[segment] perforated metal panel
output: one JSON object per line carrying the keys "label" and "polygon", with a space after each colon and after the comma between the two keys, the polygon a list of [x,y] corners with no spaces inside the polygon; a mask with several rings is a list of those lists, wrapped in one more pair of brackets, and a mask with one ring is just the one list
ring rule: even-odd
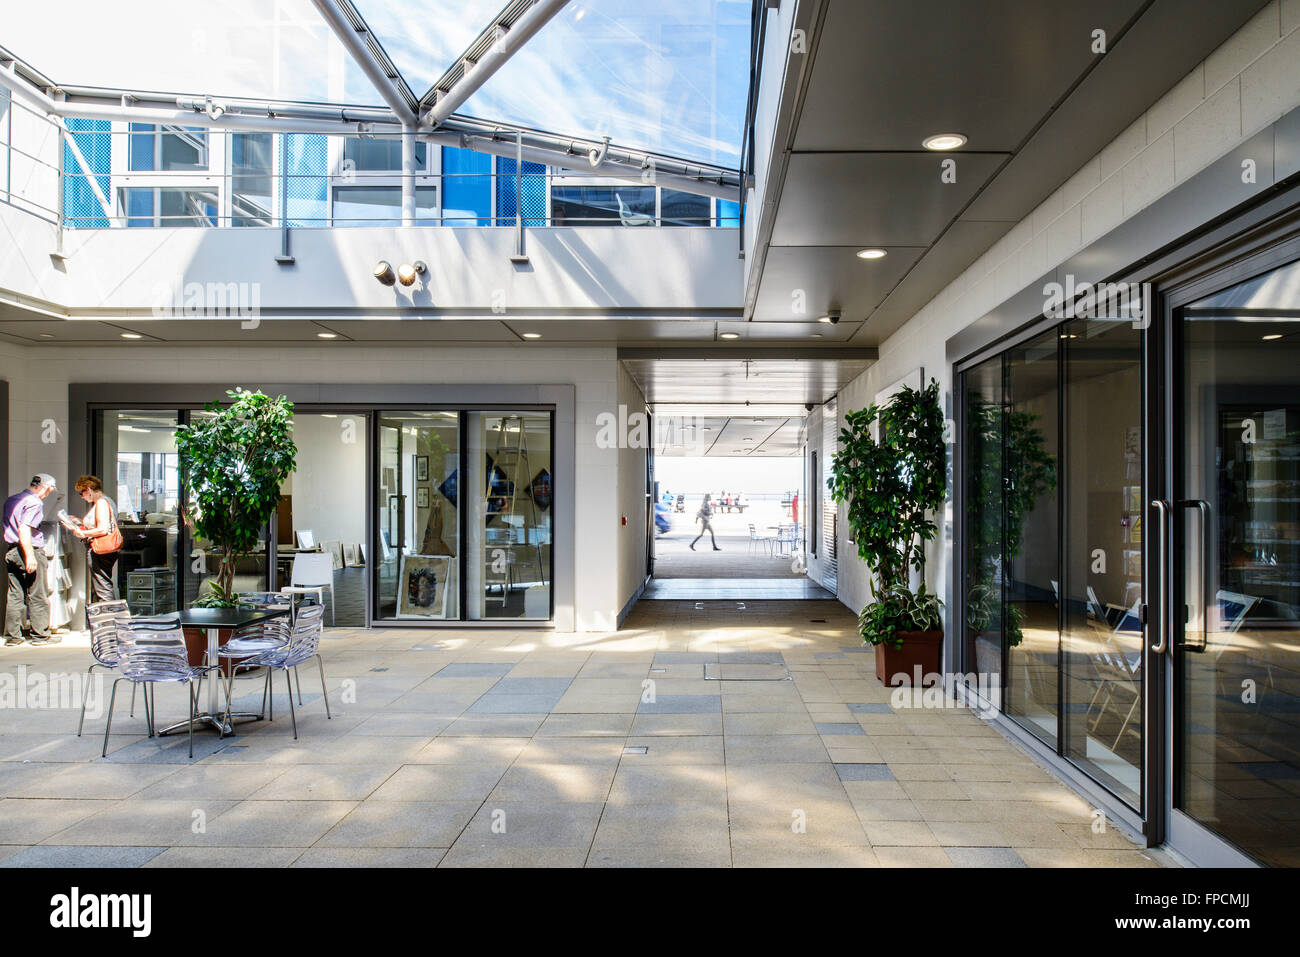
{"label": "perforated metal panel", "polygon": [[[65,171],[63,208],[65,225],[71,228],[106,228],[111,225],[107,215],[111,213],[111,208],[106,210],[96,193],[95,186],[104,198],[112,197],[112,189],[110,181],[111,125],[109,121],[70,118],[65,121],[69,132],[65,141],[63,162]],[[86,163],[85,169],[77,159],[77,152]]]}
{"label": "perforated metal panel", "polygon": [[328,149],[326,136],[317,134],[287,134],[284,138],[284,151],[283,166],[286,176],[284,187],[284,215],[288,225],[295,227],[328,225],[327,183]]}
{"label": "perforated metal panel", "polygon": [[[545,165],[525,161],[523,165],[521,190],[523,199],[522,214],[524,226],[542,226],[546,224],[547,212]],[[514,159],[502,157],[497,159],[497,225],[513,225],[516,217],[516,165]]]}

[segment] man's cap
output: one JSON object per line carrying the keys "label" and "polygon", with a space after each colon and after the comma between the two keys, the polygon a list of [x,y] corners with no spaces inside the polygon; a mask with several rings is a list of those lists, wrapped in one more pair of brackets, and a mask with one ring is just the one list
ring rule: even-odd
{"label": "man's cap", "polygon": [[56,479],[51,475],[47,473],[38,473],[31,480],[30,485],[35,486],[47,486],[51,488],[57,488]]}

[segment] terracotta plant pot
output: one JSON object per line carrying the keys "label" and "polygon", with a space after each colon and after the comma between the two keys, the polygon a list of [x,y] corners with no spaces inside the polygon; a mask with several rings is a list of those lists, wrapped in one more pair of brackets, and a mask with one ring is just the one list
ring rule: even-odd
{"label": "terracotta plant pot", "polygon": [[943,632],[939,631],[901,631],[896,633],[903,641],[900,649],[889,643],[875,645],[876,677],[887,686],[895,686],[892,682],[895,676],[902,675],[899,684],[913,687],[918,667],[922,685],[941,683],[938,677],[941,667]]}
{"label": "terracotta plant pot", "polygon": [[[203,664],[204,656],[208,646],[207,629],[186,627],[184,633],[190,666],[198,666]],[[229,669],[232,664],[247,659],[224,659],[219,662],[220,666],[220,671],[223,677],[229,674]],[[221,629],[219,633],[218,644],[223,646],[231,638],[232,629]]]}

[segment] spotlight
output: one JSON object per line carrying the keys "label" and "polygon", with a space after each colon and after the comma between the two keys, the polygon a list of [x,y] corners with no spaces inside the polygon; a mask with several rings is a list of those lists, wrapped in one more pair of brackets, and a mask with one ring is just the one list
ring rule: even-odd
{"label": "spotlight", "polygon": [[393,286],[396,280],[396,276],[390,264],[386,261],[380,261],[375,266],[373,272],[374,277],[382,284],[386,286]]}
{"label": "spotlight", "polygon": [[739,334],[734,332],[724,332],[719,334],[719,338],[723,339],[732,340],[739,338]]}
{"label": "spotlight", "polygon": [[959,133],[941,133],[926,138],[922,144],[924,148],[934,151],[948,151],[956,149],[966,144],[967,137]]}
{"label": "spotlight", "polygon": [[876,248],[865,248],[856,253],[856,257],[866,260],[872,260],[884,258],[887,254],[886,249]]}
{"label": "spotlight", "polygon": [[819,321],[823,323],[836,324],[840,321],[841,311],[837,309],[828,310],[827,314],[819,318]]}
{"label": "spotlight", "polygon": [[426,264],[422,261],[418,260],[413,264],[402,264],[398,269],[397,275],[399,280],[403,286],[409,286],[413,284],[418,275],[423,275],[427,269]]}

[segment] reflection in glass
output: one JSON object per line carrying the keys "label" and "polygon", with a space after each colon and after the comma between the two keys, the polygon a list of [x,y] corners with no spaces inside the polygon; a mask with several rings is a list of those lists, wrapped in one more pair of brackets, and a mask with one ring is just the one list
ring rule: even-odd
{"label": "reflection in glass", "polygon": [[376,481],[378,553],[375,557],[377,588],[376,618],[425,619],[458,619],[460,615],[458,565],[460,550],[460,413],[438,411],[384,412],[378,420],[379,450]]}
{"label": "reflection in glass", "polygon": [[1064,438],[1068,474],[1064,492],[1064,676],[1065,752],[1135,806],[1141,794],[1143,626],[1140,619],[1143,596],[1143,515],[1141,399],[1141,331],[1130,321],[1078,320],[1060,326],[1064,356],[1066,419]]}
{"label": "reflection in glass", "polygon": [[[1059,536],[1058,499],[1054,481],[1046,479],[1058,455],[1058,333],[1053,330],[1009,351],[1005,356],[1004,457],[1005,487],[1008,498],[1016,507],[1005,511],[1011,520],[1005,531],[1007,547],[1003,630],[1007,653],[1005,709],[1033,733],[1054,744],[1057,737],[1059,634]],[[1041,494],[1029,495],[1035,485],[1044,488]]]}
{"label": "reflection in glass", "polygon": [[552,483],[551,412],[472,412],[468,414],[469,456],[470,467],[466,488],[470,519],[470,558],[468,565],[471,619],[502,618],[547,620],[551,617],[552,524],[554,503]]}
{"label": "reflection in glass", "polygon": [[977,670],[985,687],[1001,686],[1004,544],[1003,532],[1002,389],[1002,358],[997,356],[964,374],[966,427],[965,432],[965,574],[966,662]]}
{"label": "reflection in glass", "polygon": [[1300,866],[1300,587],[1300,338],[1296,291],[1300,288],[1300,262],[1237,285],[1181,310],[1183,387],[1182,412],[1174,431],[1185,438],[1182,499],[1175,523],[1184,547],[1172,565],[1180,572],[1187,620],[1175,649],[1182,704],[1176,719],[1175,805],[1266,865]]}
{"label": "reflection in glass", "polygon": [[[123,543],[115,569],[117,594],[127,600],[134,614],[152,614],[176,610],[179,480],[175,433],[178,424],[176,412],[165,410],[104,410],[96,413],[96,473],[102,480],[104,491],[116,506]],[[140,569],[162,570],[162,574],[140,576]]]}

